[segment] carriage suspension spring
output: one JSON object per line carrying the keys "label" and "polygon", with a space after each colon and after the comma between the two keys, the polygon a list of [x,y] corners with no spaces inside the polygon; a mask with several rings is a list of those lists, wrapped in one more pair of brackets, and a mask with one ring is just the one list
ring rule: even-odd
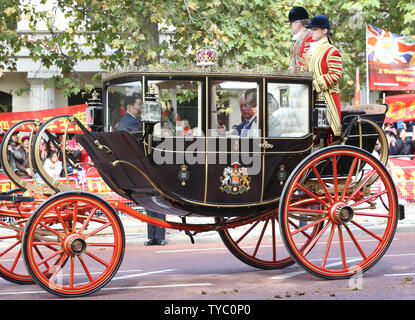
{"label": "carriage suspension spring", "polygon": [[[184,231],[187,236],[189,236],[190,239],[192,244],[196,243],[195,242],[193,236],[194,236],[198,233],[197,232],[193,232],[193,235],[190,231],[186,230]],[[185,224],[186,224],[186,217],[181,217],[182,222]]]}

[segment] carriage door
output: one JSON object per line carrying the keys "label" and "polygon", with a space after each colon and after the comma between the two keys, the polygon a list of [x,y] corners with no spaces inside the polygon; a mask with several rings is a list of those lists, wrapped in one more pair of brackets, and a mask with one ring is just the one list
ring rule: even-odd
{"label": "carriage door", "polygon": [[267,201],[275,198],[280,195],[285,182],[289,175],[301,160],[311,152],[312,141],[311,128],[311,83],[288,83],[280,81],[276,82],[270,81],[266,83],[266,102],[264,116],[264,120],[265,124],[264,128],[265,138],[262,145],[265,151],[264,170],[264,189],[262,197],[262,201]]}
{"label": "carriage door", "polygon": [[154,87],[162,105],[162,112],[161,123],[155,124],[152,145],[149,156],[153,159],[153,163],[167,189],[188,200],[202,202],[204,197],[205,160],[203,126],[204,115],[202,111],[205,96],[204,79],[196,78],[167,77],[169,78],[148,78],[146,88]]}
{"label": "carriage door", "polygon": [[262,124],[261,116],[262,94],[262,85],[258,82],[250,80],[242,81],[236,81],[225,79],[209,79],[209,86],[208,109],[209,129],[207,133],[207,161],[208,165],[207,172],[206,203],[245,205],[249,203],[255,203],[259,202],[262,185],[261,163],[261,150],[259,146],[261,139],[260,128]]}

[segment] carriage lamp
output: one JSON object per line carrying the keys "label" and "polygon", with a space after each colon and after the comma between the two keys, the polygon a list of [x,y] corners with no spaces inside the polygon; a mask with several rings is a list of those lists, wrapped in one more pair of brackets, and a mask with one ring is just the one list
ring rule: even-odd
{"label": "carriage lamp", "polygon": [[87,102],[88,106],[85,111],[85,124],[90,127],[93,131],[100,131],[103,129],[104,123],[103,117],[104,113],[103,112],[103,108],[100,100],[98,97],[99,95],[95,90],[92,94],[92,98]]}
{"label": "carriage lamp", "polygon": [[141,116],[141,120],[146,123],[153,124],[157,123],[161,121],[161,117],[162,107],[161,103],[158,101],[154,86],[151,86],[149,91],[146,95],[145,102],[143,103]]}
{"label": "carriage lamp", "polygon": [[326,129],[330,128],[330,125],[328,119],[328,114],[329,110],[328,110],[326,101],[325,101],[324,97],[320,96],[318,96],[315,102],[314,109],[315,114],[314,115],[314,122],[315,120],[314,126],[319,129]]}
{"label": "carriage lamp", "polygon": [[327,108],[316,108],[317,112],[317,128],[322,129],[326,129],[330,127],[328,120],[327,115],[329,111]]}

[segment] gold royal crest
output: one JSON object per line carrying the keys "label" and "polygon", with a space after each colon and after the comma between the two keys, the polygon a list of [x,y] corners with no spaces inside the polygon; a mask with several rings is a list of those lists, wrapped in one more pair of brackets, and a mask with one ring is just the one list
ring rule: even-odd
{"label": "gold royal crest", "polygon": [[223,172],[223,176],[220,179],[221,185],[220,190],[229,194],[238,195],[236,194],[241,194],[245,192],[250,190],[251,177],[248,176],[247,168],[241,167],[239,163],[235,162],[230,167],[226,167]]}

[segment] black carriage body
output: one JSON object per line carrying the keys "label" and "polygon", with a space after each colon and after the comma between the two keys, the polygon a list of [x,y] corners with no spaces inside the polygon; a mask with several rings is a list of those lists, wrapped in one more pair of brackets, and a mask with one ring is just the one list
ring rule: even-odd
{"label": "black carriage body", "polygon": [[[195,71],[149,71],[146,69],[107,76],[103,87],[103,101],[105,120],[105,132],[81,136],[80,141],[90,155],[105,181],[116,192],[133,200],[147,210],[179,215],[228,216],[242,216],[260,213],[275,207],[287,178],[301,160],[311,153],[312,145],[311,113],[312,99],[312,78],[310,74],[213,71],[202,69]],[[151,86],[155,86],[159,100],[163,107],[161,122],[148,128],[148,124],[144,123],[142,132],[138,134],[117,130],[117,124],[125,110],[121,104],[127,95],[145,96]],[[233,128],[243,121],[239,100],[245,93],[254,91],[257,108],[255,133],[242,137]],[[279,124],[283,129],[271,131],[274,121],[272,115],[280,115]],[[222,126],[226,127],[227,135],[219,131]],[[96,140],[104,147],[97,148]],[[185,133],[186,126],[193,131]],[[163,129],[170,130],[166,135]]]}

